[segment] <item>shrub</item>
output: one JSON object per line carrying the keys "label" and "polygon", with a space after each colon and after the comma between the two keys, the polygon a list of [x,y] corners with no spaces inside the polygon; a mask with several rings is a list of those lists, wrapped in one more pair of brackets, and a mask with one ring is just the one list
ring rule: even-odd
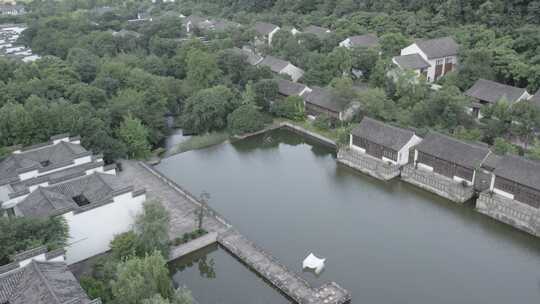
{"label": "shrub", "polygon": [[314,122],[314,126],[319,129],[324,130],[329,130],[332,126],[332,119],[329,115],[325,114],[318,115]]}
{"label": "shrub", "polygon": [[265,125],[269,120],[267,116],[266,116],[253,105],[249,104],[246,104],[233,111],[228,117],[228,127],[230,131],[234,134],[241,134],[259,131],[265,127]]}
{"label": "shrub", "polygon": [[276,102],[272,105],[271,110],[272,114],[278,117],[281,117],[293,120],[299,121],[303,120],[305,116],[304,107],[303,101],[301,97],[297,96],[290,96],[281,101]]}

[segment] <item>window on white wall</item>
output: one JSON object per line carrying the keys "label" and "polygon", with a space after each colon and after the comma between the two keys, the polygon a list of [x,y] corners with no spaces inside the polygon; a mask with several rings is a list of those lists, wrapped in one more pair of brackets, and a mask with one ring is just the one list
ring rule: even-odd
{"label": "window on white wall", "polygon": [[442,60],[444,59],[437,59],[436,61],[436,65],[442,65],[444,61]]}

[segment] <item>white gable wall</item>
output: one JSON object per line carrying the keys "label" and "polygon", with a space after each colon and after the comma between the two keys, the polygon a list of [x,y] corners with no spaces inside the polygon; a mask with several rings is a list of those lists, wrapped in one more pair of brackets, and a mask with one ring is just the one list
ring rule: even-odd
{"label": "white gable wall", "polygon": [[114,202],[77,214],[70,212],[63,215],[68,224],[70,235],[69,244],[66,248],[66,260],[67,264],[72,264],[86,259],[109,250],[109,242],[118,234],[129,231],[132,227],[136,215],[141,212],[143,203],[147,199],[144,194],[136,197],[132,197],[132,192],[128,192],[114,198]]}
{"label": "white gable wall", "polygon": [[401,149],[402,150],[398,151],[397,164],[402,165],[404,165],[408,163],[409,159],[409,155],[410,149],[414,146],[418,144],[423,140],[419,137],[415,135],[413,135],[409,141],[409,142],[404,145]]}
{"label": "white gable wall", "polygon": [[268,44],[271,45],[272,43],[273,36],[280,30],[280,27],[276,27],[273,31],[268,34]]}

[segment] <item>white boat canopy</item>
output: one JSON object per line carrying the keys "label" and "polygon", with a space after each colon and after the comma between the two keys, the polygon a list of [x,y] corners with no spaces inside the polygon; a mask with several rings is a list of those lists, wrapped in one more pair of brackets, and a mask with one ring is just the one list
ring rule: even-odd
{"label": "white boat canopy", "polygon": [[316,274],[319,274],[323,269],[325,265],[325,260],[327,259],[323,259],[319,258],[312,253],[311,253],[304,259],[303,264],[303,268],[307,268],[312,269],[314,270]]}

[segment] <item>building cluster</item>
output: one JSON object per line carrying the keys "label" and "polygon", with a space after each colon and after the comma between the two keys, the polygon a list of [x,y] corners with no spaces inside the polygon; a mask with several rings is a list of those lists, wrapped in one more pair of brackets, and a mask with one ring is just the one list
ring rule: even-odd
{"label": "building cluster", "polygon": [[14,0],[10,3],[1,3],[0,1],[0,16],[16,16],[26,14],[26,10],[25,6],[16,4]]}
{"label": "building cluster", "polygon": [[116,165],[105,165],[101,155],[95,155],[81,146],[79,137],[70,137],[66,135],[59,135],[51,138],[48,142],[15,150],[0,162],[0,216],[38,218],[62,217],[69,227],[69,238],[65,256],[67,264],[72,264],[84,260],[108,250],[110,242],[115,235],[130,230],[135,215],[142,210],[142,205],[146,198],[145,190],[124,184],[117,176]]}
{"label": "building cluster", "polygon": [[37,55],[33,54],[31,49],[17,43],[17,41],[21,33],[26,29],[26,25],[0,25],[0,57],[3,56],[22,60],[24,62],[31,62],[41,58]]}
{"label": "building cluster", "polygon": [[25,304],[29,303],[36,304],[101,304],[100,299],[90,299],[66,264],[65,259],[65,254],[63,250],[59,250],[48,252],[46,247],[41,247],[20,253],[12,257],[13,263],[0,267],[0,304]]}
{"label": "building cluster", "polygon": [[342,163],[379,179],[387,180],[400,176],[402,180],[459,203],[463,203],[476,198],[476,209],[480,212],[540,237],[540,163],[513,155],[499,156],[493,153],[486,144],[459,140],[436,132],[430,132],[422,139],[412,131],[392,126],[365,116],[360,124],[351,132],[349,145],[338,152],[338,160]]}

